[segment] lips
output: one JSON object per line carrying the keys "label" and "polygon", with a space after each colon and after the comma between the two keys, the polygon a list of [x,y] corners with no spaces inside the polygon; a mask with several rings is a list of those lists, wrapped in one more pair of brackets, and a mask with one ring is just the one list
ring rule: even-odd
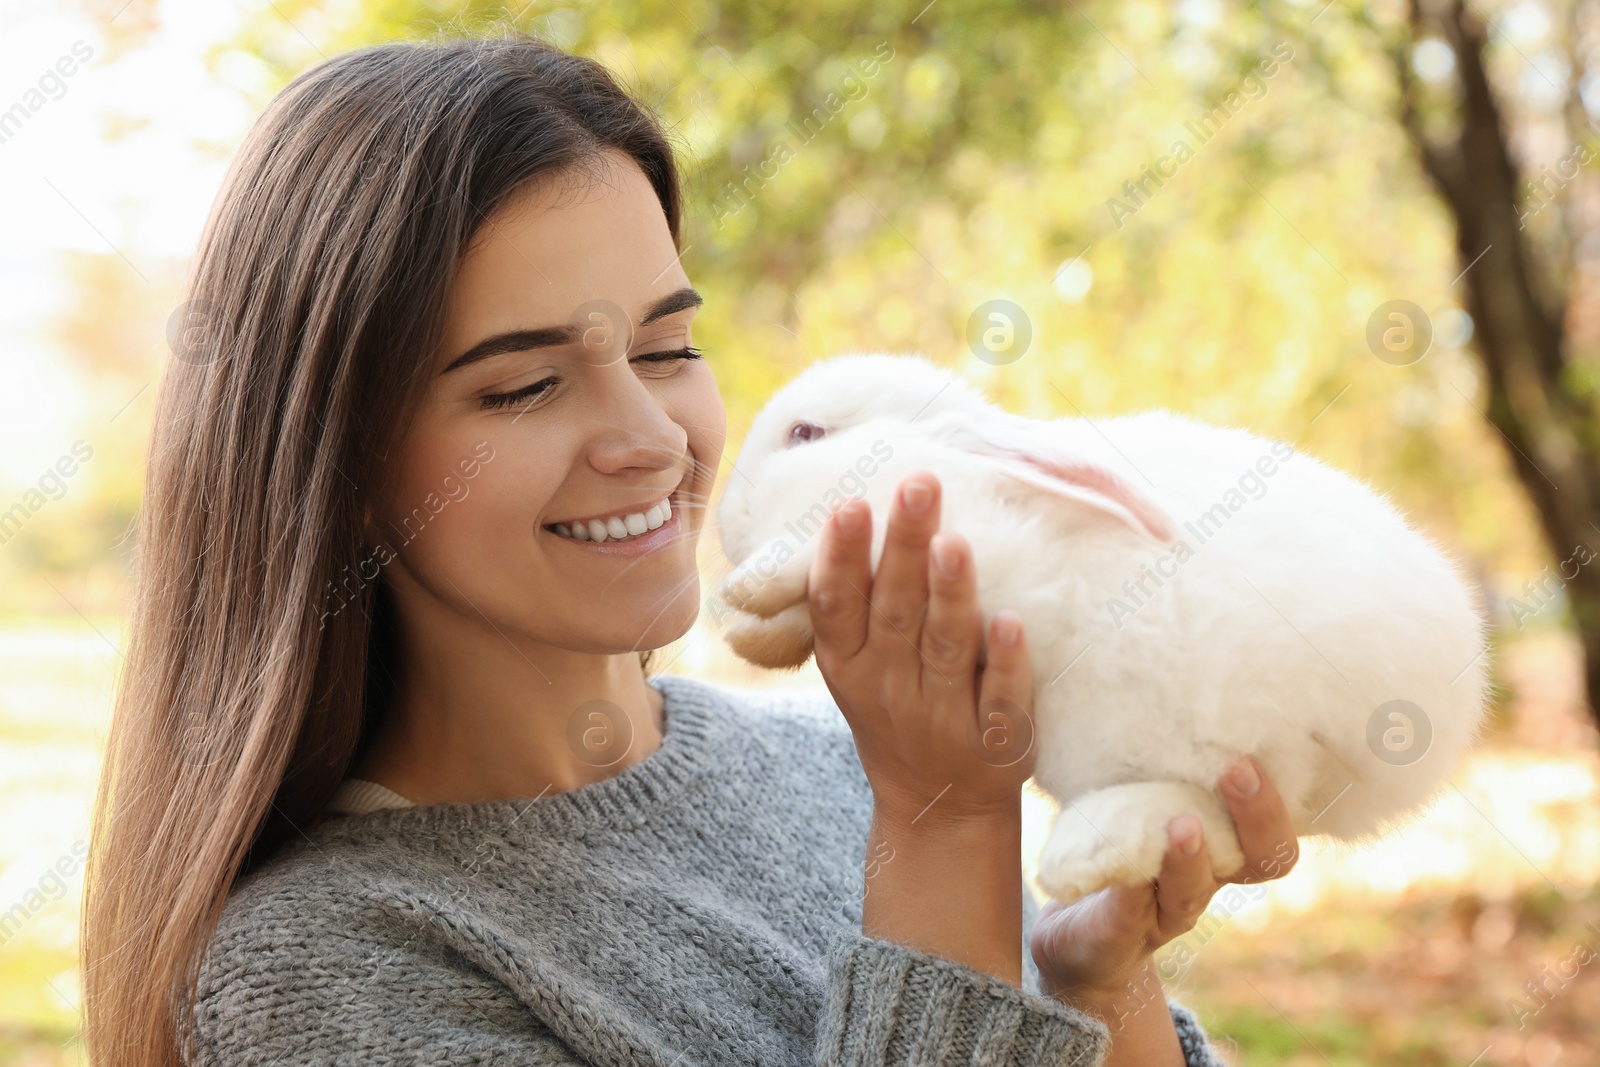
{"label": "lips", "polygon": [[544,529],[558,537],[601,544],[630,541],[647,536],[670,522],[675,511],[682,506],[682,494],[694,473],[689,469],[674,487],[658,491],[659,496],[647,496],[632,506],[562,520],[552,523],[544,523]]}
{"label": "lips", "polygon": [[670,520],[672,513],[670,495],[645,508],[633,511],[551,524],[546,527],[558,536],[580,541],[600,543],[628,541],[645,535],[659,528]]}

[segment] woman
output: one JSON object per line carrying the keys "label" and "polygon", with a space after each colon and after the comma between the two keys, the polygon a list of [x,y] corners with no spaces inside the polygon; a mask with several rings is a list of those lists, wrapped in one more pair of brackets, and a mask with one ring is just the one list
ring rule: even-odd
{"label": "woman", "polygon": [[[255,1063],[1215,1063],[1192,1016],[1162,998],[1149,953],[1193,924],[1217,886],[1198,859],[1198,826],[1174,820],[1171,852],[1156,881],[1036,915],[1020,877],[1020,792],[1032,760],[997,761],[969,742],[980,701],[1031,707],[1026,639],[1014,614],[997,613],[985,641],[967,545],[938,529],[938,484],[929,473],[908,478],[888,522],[890,547],[872,575],[864,504],[847,504],[829,521],[812,584],[817,659],[830,693],[768,695],[646,673],[647,655],[687,632],[699,608],[694,551],[725,436],[712,364],[690,342],[698,296],[678,263],[680,196],[674,159],[657,123],[596,64],[521,35],[368,48],[323,62],[281,92],[244,142],[207,224],[193,268],[186,334],[163,380],[142,517],[139,598],[102,778],[83,932],[87,1044],[96,1064]],[[1258,775],[1233,808],[1258,879],[1286,872],[1295,844],[1282,803]]]}

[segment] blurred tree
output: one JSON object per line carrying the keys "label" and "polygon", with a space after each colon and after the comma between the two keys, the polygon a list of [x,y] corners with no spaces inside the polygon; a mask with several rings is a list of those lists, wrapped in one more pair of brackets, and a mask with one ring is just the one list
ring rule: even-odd
{"label": "blurred tree", "polygon": [[[1513,610],[1528,610],[1562,584],[1583,646],[1590,708],[1600,719],[1600,565],[1595,565],[1600,531],[1600,423],[1596,420],[1600,378],[1594,281],[1600,258],[1599,188],[1584,166],[1597,157],[1594,110],[1600,110],[1593,65],[1600,51],[1600,4],[1579,2],[1550,6],[1528,2],[1498,12],[1502,56],[1492,55],[1484,12],[1460,0],[1426,3],[1408,0],[1405,33],[1391,36],[1388,51],[1399,85],[1399,116],[1425,172],[1453,216],[1456,249],[1487,380],[1487,416],[1504,438],[1515,472],[1537,511],[1546,541],[1559,566]],[[1517,36],[1527,38],[1532,56],[1519,49]],[[1501,60],[1500,79],[1490,76],[1495,59]]]}

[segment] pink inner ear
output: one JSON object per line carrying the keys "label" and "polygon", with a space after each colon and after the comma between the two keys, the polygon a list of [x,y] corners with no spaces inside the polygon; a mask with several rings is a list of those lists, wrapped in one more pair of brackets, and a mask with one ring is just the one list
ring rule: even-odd
{"label": "pink inner ear", "polygon": [[[929,420],[929,430],[950,444],[974,453],[1012,460],[1028,471],[1027,480],[1039,487],[1092,504],[1098,501],[1103,508],[1125,520],[1130,518],[1149,535],[1164,544],[1171,544],[1177,537],[1172,520],[1161,507],[1111,469],[1037,438],[1028,421],[994,409],[987,415],[960,412]],[[1023,471],[1013,467],[1014,473],[1022,477]]]}
{"label": "pink inner ear", "polygon": [[1058,459],[1024,451],[1008,450],[1017,459],[1051,477],[1093,491],[1126,508],[1154,538],[1166,543],[1172,542],[1176,535],[1167,515],[1130,486],[1121,476],[1103,466],[1078,460]]}

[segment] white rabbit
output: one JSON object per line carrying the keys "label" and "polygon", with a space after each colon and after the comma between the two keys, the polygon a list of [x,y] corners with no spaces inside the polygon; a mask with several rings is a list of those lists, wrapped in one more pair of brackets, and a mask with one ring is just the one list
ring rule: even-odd
{"label": "white rabbit", "polygon": [[1254,755],[1284,798],[1298,833],[1352,841],[1377,836],[1413,812],[1438,789],[1480,727],[1487,693],[1485,627],[1453,563],[1380,495],[1284,443],[1158,411],[1102,420],[1033,421],[999,410],[948,372],[921,358],[853,354],[814,365],[775,394],[753,423],[718,506],[719,537],[736,569],[719,586],[713,609],[733,650],[762,667],[798,667],[812,654],[806,581],[823,519],[846,496],[864,496],[873,507],[873,567],[881,556],[888,504],[899,480],[915,469],[931,469],[943,484],[941,528],[960,531],[972,545],[984,624],[1000,607],[1017,611],[1028,633],[1035,681],[1034,723],[1014,722],[1010,763],[1037,743],[1034,781],[1063,807],[1039,860],[1039,884],[1054,897],[1070,900],[1107,886],[1148,881],[1160,871],[1169,819],[1186,810],[1200,816],[1215,875],[1232,876],[1244,863],[1231,819],[1214,786],[1237,755]]}

